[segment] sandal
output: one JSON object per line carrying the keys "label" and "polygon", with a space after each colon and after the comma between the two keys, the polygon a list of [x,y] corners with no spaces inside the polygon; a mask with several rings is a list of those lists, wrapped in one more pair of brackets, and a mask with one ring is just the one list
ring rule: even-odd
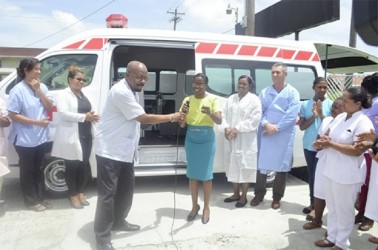
{"label": "sandal", "polygon": [[321,248],[327,247],[331,247],[335,246],[335,243],[329,241],[325,238],[322,239],[317,241],[315,241],[315,245],[318,247],[323,247]]}
{"label": "sandal", "polygon": [[44,199],[41,203],[41,205],[47,208],[48,209],[52,208],[53,207],[50,203],[45,200]]}
{"label": "sandal", "polygon": [[369,241],[373,243],[378,244],[378,237],[372,236],[368,238]]}
{"label": "sandal", "polygon": [[28,208],[36,212],[41,212],[46,210],[46,207],[40,204],[37,204]]}

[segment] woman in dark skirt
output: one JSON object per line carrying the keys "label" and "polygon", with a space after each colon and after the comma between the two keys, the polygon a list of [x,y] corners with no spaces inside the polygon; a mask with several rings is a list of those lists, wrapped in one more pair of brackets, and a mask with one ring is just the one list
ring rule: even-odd
{"label": "woman in dark skirt", "polygon": [[199,73],[193,78],[193,89],[194,95],[185,98],[181,107],[181,111],[186,114],[186,120],[180,123],[181,127],[187,126],[187,131],[186,135],[185,146],[187,161],[187,178],[188,176],[192,200],[192,208],[187,218],[188,221],[193,221],[198,214],[200,207],[198,204],[198,181],[203,181],[204,201],[204,205],[202,219],[202,223],[208,223],[210,216],[209,200],[212,188],[213,170],[213,166],[215,151],[215,137],[213,128],[214,123],[221,124],[222,120],[221,109],[217,97],[206,92],[208,84],[208,78],[205,74]]}

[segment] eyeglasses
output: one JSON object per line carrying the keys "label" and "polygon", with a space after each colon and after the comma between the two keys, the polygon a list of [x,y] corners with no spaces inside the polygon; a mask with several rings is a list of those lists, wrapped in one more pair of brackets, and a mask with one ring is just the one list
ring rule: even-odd
{"label": "eyeglasses", "polygon": [[147,82],[149,79],[147,76],[135,76],[135,79],[138,81],[143,81],[143,80]]}
{"label": "eyeglasses", "polygon": [[86,81],[86,79],[82,78],[73,78],[77,80],[77,81],[81,81],[85,83]]}
{"label": "eyeglasses", "polygon": [[192,85],[196,86],[199,85],[201,86],[205,84],[204,82],[200,82],[194,81],[193,83],[192,81]]}

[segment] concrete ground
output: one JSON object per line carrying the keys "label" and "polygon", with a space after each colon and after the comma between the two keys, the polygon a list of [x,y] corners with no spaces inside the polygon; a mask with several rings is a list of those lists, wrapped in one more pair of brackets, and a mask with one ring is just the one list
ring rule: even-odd
{"label": "concrete ground", "polygon": [[[253,186],[248,195],[248,205],[243,208],[235,208],[233,203],[224,203],[223,199],[231,194],[231,185],[226,182],[226,178],[222,174],[215,177],[211,203],[211,213],[210,222],[205,225],[201,223],[201,212],[195,221],[188,223],[186,217],[190,210],[191,204],[187,181],[184,176],[178,176],[176,186],[174,176],[158,177],[145,177],[137,178],[134,203],[128,218],[129,222],[139,224],[142,229],[137,232],[114,232],[112,236],[113,246],[117,249],[139,249],[143,250],[164,249],[204,249],[208,250],[225,249],[287,250],[304,249],[320,249],[314,246],[314,241],[322,238],[326,231],[326,227],[309,231],[301,229],[306,219],[301,210],[308,205],[308,184],[290,175],[285,196],[282,201],[280,209],[274,210],[270,208],[272,194],[270,188],[264,202],[257,207],[252,208],[249,203],[253,196]],[[40,213],[24,210],[18,179],[6,178],[3,186],[2,197],[6,202],[6,212],[0,218],[0,249],[4,250],[57,249],[78,249],[83,250],[96,248],[93,230],[93,221],[97,199],[95,184],[91,182],[86,193],[91,205],[82,210],[72,209],[67,198],[50,199],[53,209]],[[378,246],[368,242],[368,237],[372,235],[378,236],[378,225],[376,224],[369,232],[358,231],[356,225],[351,237],[351,245],[349,249],[357,250],[374,249]],[[202,198],[199,204],[203,207]]]}

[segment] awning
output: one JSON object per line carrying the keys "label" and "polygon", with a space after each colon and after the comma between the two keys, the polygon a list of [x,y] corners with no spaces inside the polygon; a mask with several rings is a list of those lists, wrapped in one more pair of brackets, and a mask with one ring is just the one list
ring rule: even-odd
{"label": "awning", "polygon": [[374,72],[378,72],[378,57],[375,55],[371,55],[367,53],[354,48],[338,45],[332,44],[318,43],[314,43],[319,55],[323,67],[325,71],[336,74],[341,73],[355,73]]}

